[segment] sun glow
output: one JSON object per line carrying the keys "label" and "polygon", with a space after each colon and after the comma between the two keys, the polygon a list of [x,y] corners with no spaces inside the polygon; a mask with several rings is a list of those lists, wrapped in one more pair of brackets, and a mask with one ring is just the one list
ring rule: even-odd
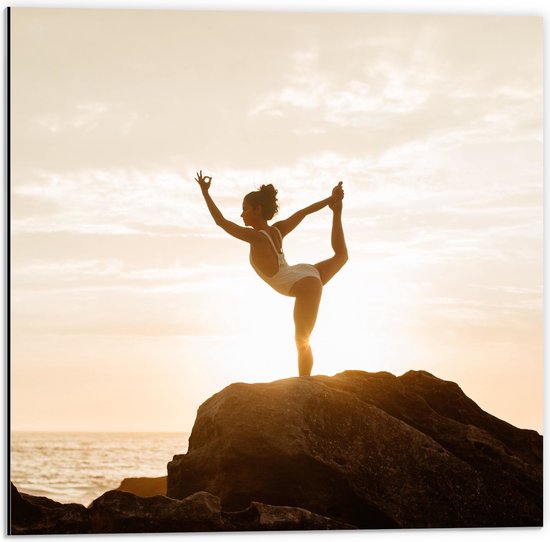
{"label": "sun glow", "polygon": [[337,276],[325,286],[318,319],[312,342],[316,355],[314,373],[332,374],[349,369],[357,369],[370,371],[391,370],[403,359],[407,349],[406,340],[395,340],[395,335],[400,333],[392,311],[399,310],[401,314],[407,310],[400,301],[404,287],[373,273],[368,279],[360,269],[353,269],[353,262],[348,262],[348,268],[341,271],[341,277]]}
{"label": "sun glow", "polygon": [[[333,374],[350,369],[373,371],[385,370],[394,372],[406,364],[406,353],[409,347],[405,330],[398,327],[396,312],[403,318],[413,300],[405,294],[407,286],[373,271],[367,282],[362,268],[355,268],[352,261],[324,287],[317,321],[310,341],[314,355],[313,374]],[[295,347],[293,314],[294,298],[278,295],[254,275],[247,273],[247,280],[235,281],[231,289],[216,297],[218,305],[215,313],[221,321],[221,325],[231,332],[231,339],[217,354],[227,381],[266,381],[297,376],[297,356]],[[401,340],[395,340],[396,333]]]}
{"label": "sun glow", "polygon": [[239,349],[233,353],[234,379],[249,382],[268,381],[297,375],[297,361],[294,343],[293,310],[293,299],[276,294],[272,289],[256,277],[250,276],[249,281],[241,285],[239,289],[232,292],[238,301],[230,305],[227,318],[238,319],[237,335],[241,342]]}

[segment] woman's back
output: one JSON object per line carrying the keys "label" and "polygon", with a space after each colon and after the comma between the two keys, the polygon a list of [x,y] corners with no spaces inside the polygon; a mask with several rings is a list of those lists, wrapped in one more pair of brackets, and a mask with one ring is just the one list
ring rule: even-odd
{"label": "woman's back", "polygon": [[281,256],[284,263],[285,263],[282,247],[282,236],[276,227],[269,227],[270,232],[265,229],[259,230],[264,234],[258,240],[250,245],[250,261],[255,270],[268,277],[274,276],[279,270],[281,263]]}

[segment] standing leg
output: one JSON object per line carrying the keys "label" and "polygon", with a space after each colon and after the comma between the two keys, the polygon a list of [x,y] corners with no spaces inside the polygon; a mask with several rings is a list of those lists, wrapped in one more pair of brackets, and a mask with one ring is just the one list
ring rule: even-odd
{"label": "standing leg", "polygon": [[327,260],[314,264],[321,276],[321,280],[324,285],[341,269],[348,259],[348,254],[342,224],[342,207],[343,191],[340,184],[333,191],[333,197],[334,201],[330,205],[333,212],[331,239],[331,244],[334,251],[334,256]]}
{"label": "standing leg", "polygon": [[298,355],[298,367],[300,376],[310,376],[313,364],[313,356],[309,341],[313,328],[315,324],[322,292],[322,284],[317,278],[309,277],[303,279],[296,284],[294,288],[296,299],[294,308],[295,338]]}

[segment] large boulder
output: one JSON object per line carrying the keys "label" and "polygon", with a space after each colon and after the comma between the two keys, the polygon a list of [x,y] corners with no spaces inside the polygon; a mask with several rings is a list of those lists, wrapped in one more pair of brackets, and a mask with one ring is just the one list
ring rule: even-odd
{"label": "large boulder", "polygon": [[455,383],[443,381],[424,371],[411,371],[400,377],[383,372],[346,371],[333,377],[320,376],[295,378],[260,384],[232,384],[206,401],[199,409],[186,454],[175,456],[168,466],[167,495],[179,500],[202,490],[219,496],[224,510],[241,510],[254,501],[280,506],[298,507],[362,528],[393,528],[529,526],[542,525],[542,436],[534,431],[518,429],[480,409]]}

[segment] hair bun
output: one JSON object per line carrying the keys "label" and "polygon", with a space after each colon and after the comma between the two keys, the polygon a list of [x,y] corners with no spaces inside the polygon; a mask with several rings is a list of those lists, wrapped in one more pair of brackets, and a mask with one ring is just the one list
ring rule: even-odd
{"label": "hair bun", "polygon": [[277,191],[273,185],[274,184],[270,184],[266,185],[261,185],[260,190],[260,191],[270,194],[276,195],[277,193]]}

